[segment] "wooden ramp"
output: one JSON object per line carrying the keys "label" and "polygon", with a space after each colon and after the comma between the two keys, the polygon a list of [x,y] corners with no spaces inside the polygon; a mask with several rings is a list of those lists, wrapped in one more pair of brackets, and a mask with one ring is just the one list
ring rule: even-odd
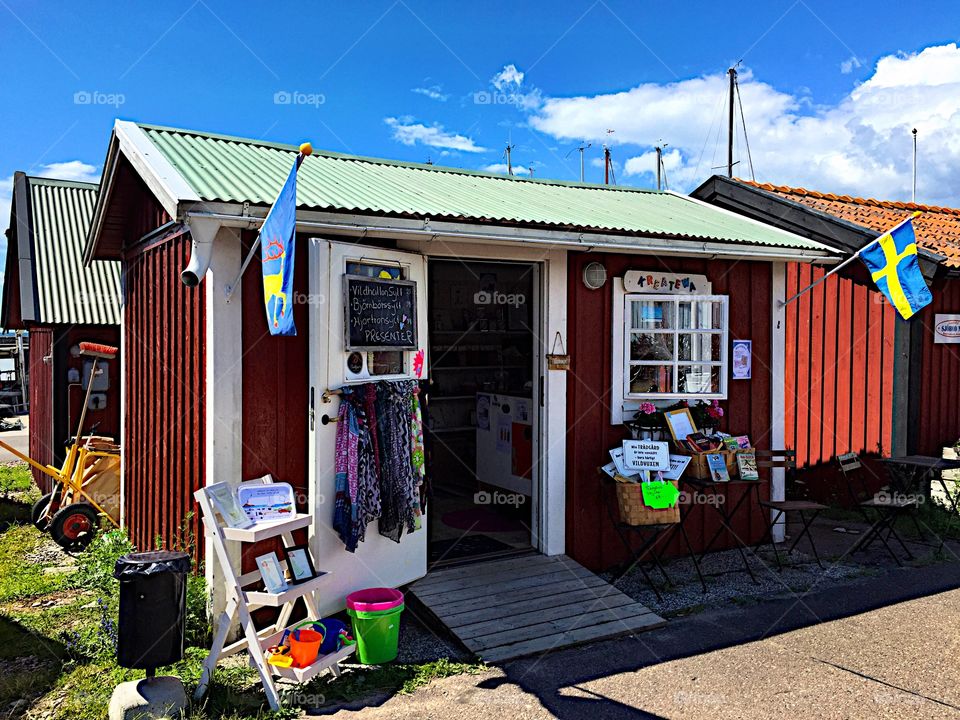
{"label": "wooden ramp", "polygon": [[478,563],[431,573],[411,586],[411,593],[470,650],[486,662],[497,662],[661,627],[666,621],[565,555],[546,557],[540,554]]}

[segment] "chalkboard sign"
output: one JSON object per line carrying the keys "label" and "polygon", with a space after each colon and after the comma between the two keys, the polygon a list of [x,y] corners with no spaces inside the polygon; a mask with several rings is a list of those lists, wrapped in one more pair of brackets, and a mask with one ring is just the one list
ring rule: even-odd
{"label": "chalkboard sign", "polygon": [[416,283],[412,281],[379,279],[356,275],[344,275],[345,340],[346,350],[386,350],[417,349],[417,312]]}

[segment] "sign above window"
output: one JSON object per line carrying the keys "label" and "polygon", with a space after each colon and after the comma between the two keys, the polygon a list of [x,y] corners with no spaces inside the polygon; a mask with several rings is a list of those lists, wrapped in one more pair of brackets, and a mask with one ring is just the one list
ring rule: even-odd
{"label": "sign above window", "polygon": [[665,273],[660,272],[631,270],[625,273],[623,279],[624,290],[629,293],[681,294],[702,295],[711,295],[712,287],[706,276],[701,275]]}

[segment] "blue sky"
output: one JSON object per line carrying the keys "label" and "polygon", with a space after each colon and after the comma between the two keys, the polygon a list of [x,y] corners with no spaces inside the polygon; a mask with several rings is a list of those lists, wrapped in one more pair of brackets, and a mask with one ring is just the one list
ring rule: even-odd
{"label": "blue sky", "polygon": [[[923,17],[900,2],[847,3],[782,0],[737,3],[567,2],[428,3],[415,0],[310,4],[199,0],[123,3],[46,3],[0,0],[0,42],[7,59],[0,95],[0,120],[5,130],[0,159],[0,223],[7,223],[10,175],[16,170],[86,179],[99,177],[113,119],[120,118],[295,143],[308,139],[318,148],[497,171],[508,139],[515,145],[514,163],[542,177],[578,179],[576,146],[580,139],[588,140],[587,181],[601,181],[600,144],[611,142],[618,183],[649,187],[653,184],[652,145],[667,143],[666,169],[671,188],[688,192],[723,162],[724,71],[741,60],[741,87],[756,179],[901,200],[909,196],[910,126],[921,127],[921,200],[950,202],[959,150],[951,140],[960,109],[960,54],[955,45],[960,9],[955,2],[925,2]],[[737,131],[738,175],[750,176],[741,130]]]}

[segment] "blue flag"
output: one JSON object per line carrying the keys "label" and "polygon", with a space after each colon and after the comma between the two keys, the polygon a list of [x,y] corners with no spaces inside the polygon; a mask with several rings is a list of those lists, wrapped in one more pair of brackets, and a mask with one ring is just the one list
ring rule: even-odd
{"label": "blue flag", "polygon": [[300,159],[294,164],[260,231],[264,299],[268,328],[271,335],[296,335],[293,310],[297,172]]}
{"label": "blue flag", "polygon": [[883,235],[860,251],[860,257],[867,267],[878,288],[894,306],[904,319],[908,319],[932,301],[932,295],[921,272],[917,256],[916,240],[911,218]]}

